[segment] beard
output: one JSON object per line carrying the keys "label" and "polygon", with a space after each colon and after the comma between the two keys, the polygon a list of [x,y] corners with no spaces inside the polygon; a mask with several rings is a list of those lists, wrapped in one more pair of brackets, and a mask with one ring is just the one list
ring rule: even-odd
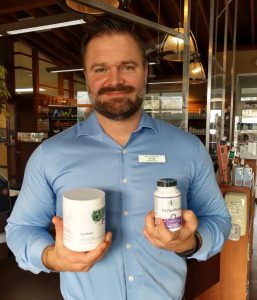
{"label": "beard", "polygon": [[[133,115],[141,109],[143,101],[144,95],[144,89],[140,90],[142,91],[136,89],[132,86],[117,85],[116,87],[105,87],[100,89],[97,94],[95,98],[92,97],[92,93],[89,88],[88,93],[95,110],[100,114],[105,117],[112,120],[118,120],[118,121],[127,119]],[[107,100],[105,94],[109,92],[125,92],[133,94],[133,96],[115,97],[110,98],[109,96]]]}

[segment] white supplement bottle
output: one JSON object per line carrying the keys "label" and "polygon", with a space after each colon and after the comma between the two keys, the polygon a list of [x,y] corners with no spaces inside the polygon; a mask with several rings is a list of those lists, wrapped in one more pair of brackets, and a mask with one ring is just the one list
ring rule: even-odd
{"label": "white supplement bottle", "polygon": [[104,240],[105,234],[105,194],[102,190],[90,188],[82,188],[65,192],[63,195],[63,215],[64,237],[64,245],[69,249],[73,251],[89,251],[94,249]]}
{"label": "white supplement bottle", "polygon": [[157,180],[157,189],[154,193],[154,203],[155,217],[163,219],[166,226],[170,231],[176,231],[180,229],[182,224],[181,209],[181,194],[177,186],[177,180],[172,178],[165,178]]}

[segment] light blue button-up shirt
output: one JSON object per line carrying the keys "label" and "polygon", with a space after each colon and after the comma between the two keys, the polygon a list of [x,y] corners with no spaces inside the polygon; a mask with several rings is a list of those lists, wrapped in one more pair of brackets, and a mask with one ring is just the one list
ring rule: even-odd
{"label": "light blue button-up shirt", "polygon": [[[193,210],[199,219],[198,230],[203,240],[202,248],[192,257],[200,260],[204,260],[220,251],[222,246],[230,231],[230,218],[214,176],[212,162],[202,143],[194,136],[164,122],[153,119],[143,112],[138,128],[132,134],[126,146],[122,147],[112,140],[102,129],[94,113],[86,120],[43,142],[32,155],[26,168],[23,185],[6,229],[8,245],[14,253],[20,267],[36,273],[47,270],[42,263],[41,258],[43,249],[54,241],[47,231],[51,224],[51,220],[54,215],[62,216],[62,193],[75,188],[90,187],[102,189],[106,194],[106,228],[113,233],[113,243],[107,255],[87,273],[61,272],[61,290],[64,298],[68,300],[92,300],[96,299],[113,300],[151,300],[182,299],[187,269],[185,260],[172,252],[155,247],[144,237],[143,232],[145,215],[153,209],[153,194],[156,188],[156,181],[160,178],[171,177],[177,179],[182,198],[182,208]],[[166,163],[149,163],[139,162],[139,155],[165,155]]]}

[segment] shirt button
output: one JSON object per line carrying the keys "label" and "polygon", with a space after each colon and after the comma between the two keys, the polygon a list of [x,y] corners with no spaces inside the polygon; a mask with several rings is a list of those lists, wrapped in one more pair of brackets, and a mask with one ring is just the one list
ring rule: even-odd
{"label": "shirt button", "polygon": [[131,249],[132,248],[131,244],[127,243],[129,244],[126,244],[126,247],[127,249]]}
{"label": "shirt button", "polygon": [[127,150],[125,149],[123,149],[122,153],[125,154],[127,153]]}
{"label": "shirt button", "polygon": [[134,280],[133,276],[130,275],[128,278],[129,281],[133,281]]}
{"label": "shirt button", "polygon": [[128,216],[128,211],[123,211],[123,215],[126,216]]}
{"label": "shirt button", "polygon": [[123,178],[122,181],[125,185],[128,181],[128,179],[127,178]]}

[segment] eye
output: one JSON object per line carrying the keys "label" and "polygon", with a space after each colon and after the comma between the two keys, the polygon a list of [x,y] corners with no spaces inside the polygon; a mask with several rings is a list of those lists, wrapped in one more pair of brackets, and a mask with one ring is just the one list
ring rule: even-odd
{"label": "eye", "polygon": [[126,64],[128,65],[125,65],[121,68],[125,71],[134,71],[135,70],[135,66],[131,64]]}
{"label": "eye", "polygon": [[107,69],[104,67],[98,67],[94,69],[94,72],[97,73],[102,73],[106,71]]}

